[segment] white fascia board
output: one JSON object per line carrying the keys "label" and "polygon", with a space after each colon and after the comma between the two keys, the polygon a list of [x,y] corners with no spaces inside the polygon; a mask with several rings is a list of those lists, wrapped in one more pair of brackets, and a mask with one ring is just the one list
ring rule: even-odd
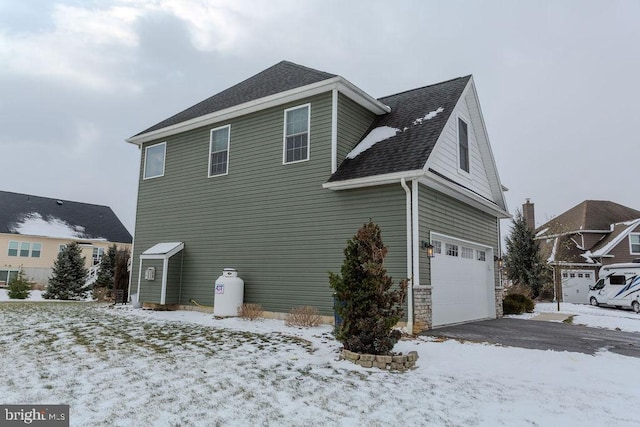
{"label": "white fascia board", "polygon": [[399,183],[403,177],[406,180],[412,180],[424,176],[425,172],[422,170],[415,170],[413,171],[408,171],[385,174],[366,177],[334,182],[327,182],[321,185],[323,188],[333,190],[343,190],[359,188],[382,185]]}
{"label": "white fascia board", "polygon": [[607,234],[613,230],[576,230],[574,231],[570,231],[548,235],[546,234],[534,237],[534,240],[538,240],[549,239],[568,235],[588,233]]}
{"label": "white fascia board", "polygon": [[601,266],[601,263],[593,262],[595,263],[583,263],[571,262],[559,261],[555,261],[550,264],[555,266],[564,267],[596,267]]}
{"label": "white fascia board", "polygon": [[140,145],[146,142],[166,137],[215,123],[227,121],[237,117],[298,100],[336,89],[357,103],[378,115],[388,113],[390,108],[358,88],[340,76],[336,76],[330,79],[286,91],[241,104],[163,128],[126,139],[129,143]]}
{"label": "white fascia board", "polygon": [[427,171],[424,177],[420,179],[420,183],[474,207],[484,212],[494,215],[499,218],[512,218],[511,214],[497,205],[490,202],[482,197],[467,189],[459,186],[432,173]]}

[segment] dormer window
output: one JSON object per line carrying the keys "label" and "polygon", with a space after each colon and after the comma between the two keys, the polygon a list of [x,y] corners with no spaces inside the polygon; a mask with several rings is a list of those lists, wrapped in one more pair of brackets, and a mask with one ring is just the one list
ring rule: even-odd
{"label": "dormer window", "polygon": [[285,110],[284,141],[284,164],[309,160],[309,139],[310,117],[310,103],[302,106],[292,108]]}
{"label": "dormer window", "polygon": [[459,151],[459,169],[469,173],[470,169],[469,164],[469,155],[468,132],[468,127],[466,122],[460,118],[458,118],[458,129]]}

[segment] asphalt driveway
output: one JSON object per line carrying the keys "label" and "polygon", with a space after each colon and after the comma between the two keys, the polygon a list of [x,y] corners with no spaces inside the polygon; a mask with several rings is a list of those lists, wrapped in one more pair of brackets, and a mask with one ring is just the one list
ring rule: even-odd
{"label": "asphalt driveway", "polygon": [[507,346],[533,349],[578,352],[588,354],[594,354],[603,348],[609,351],[627,356],[640,358],[640,333],[626,332],[553,322],[525,320],[521,319],[504,318],[444,327],[424,332],[420,335],[441,337],[480,342],[485,342]]}

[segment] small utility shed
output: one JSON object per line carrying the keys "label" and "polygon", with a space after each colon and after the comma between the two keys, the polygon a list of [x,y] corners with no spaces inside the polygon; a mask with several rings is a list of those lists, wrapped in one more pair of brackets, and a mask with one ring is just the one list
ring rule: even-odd
{"label": "small utility shed", "polygon": [[158,301],[159,304],[165,305],[170,305],[179,304],[181,289],[182,265],[182,256],[174,258],[171,257],[180,253],[184,248],[184,242],[169,242],[165,243],[159,243],[141,253],[139,267],[136,296],[136,302],[145,301]]}
{"label": "small utility shed", "polygon": [[[369,219],[379,224],[389,251],[384,264],[395,282],[408,277],[412,284],[406,310],[409,329],[416,323],[426,327],[501,316],[501,288],[495,261],[500,254],[499,220],[509,216],[472,76],[466,76],[376,99],[340,76],[283,61],[127,139],[141,148],[140,175],[133,263],[140,277],[131,284],[140,288],[139,296],[144,303],[189,305],[191,300],[207,305],[213,304],[215,279],[225,267],[235,267],[245,282],[245,301],[259,303],[268,311],[286,313],[294,306],[311,305],[328,315],[333,313],[332,292],[328,283],[328,271],[339,272],[346,242]],[[148,252],[160,242],[182,242],[181,270],[172,267],[174,259],[154,248],[154,255],[167,257],[153,260]],[[143,280],[145,267],[161,261],[167,269],[165,297],[156,283]],[[426,247],[433,244],[434,258],[428,258]]]}

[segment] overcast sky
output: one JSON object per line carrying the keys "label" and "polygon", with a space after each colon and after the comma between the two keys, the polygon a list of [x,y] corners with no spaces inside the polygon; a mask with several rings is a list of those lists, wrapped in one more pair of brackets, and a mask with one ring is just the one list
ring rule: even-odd
{"label": "overcast sky", "polygon": [[473,73],[498,169],[512,213],[529,197],[535,204],[538,225],[586,199],[611,200],[640,210],[638,182],[640,143],[637,124],[640,119],[640,1],[378,1],[303,1],[93,0],[0,0],[0,189],[110,206],[132,233],[134,226],[140,152],[136,146],[126,143],[124,139],[284,59],[342,76],[375,98]]}

